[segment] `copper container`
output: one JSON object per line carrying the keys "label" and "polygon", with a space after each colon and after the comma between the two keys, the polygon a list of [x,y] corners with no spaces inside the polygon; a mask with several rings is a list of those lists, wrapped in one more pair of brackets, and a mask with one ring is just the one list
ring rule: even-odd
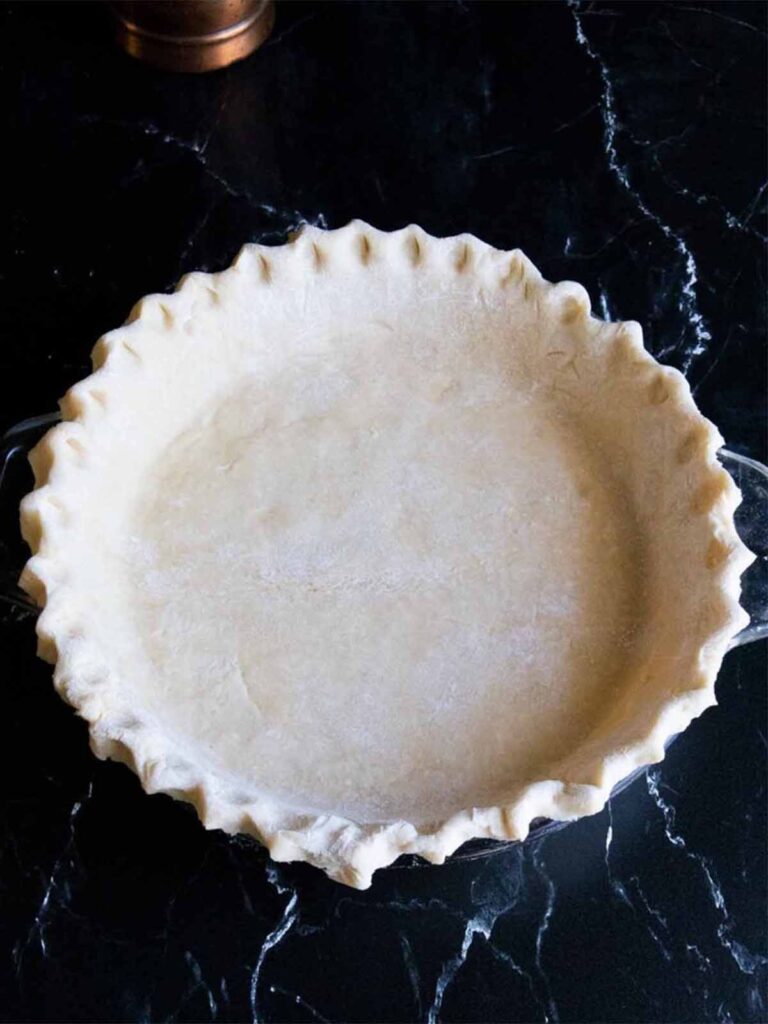
{"label": "copper container", "polygon": [[249,55],[268,38],[274,23],[274,0],[116,0],[111,4],[118,42],[130,55],[165,70],[198,73],[224,67]]}

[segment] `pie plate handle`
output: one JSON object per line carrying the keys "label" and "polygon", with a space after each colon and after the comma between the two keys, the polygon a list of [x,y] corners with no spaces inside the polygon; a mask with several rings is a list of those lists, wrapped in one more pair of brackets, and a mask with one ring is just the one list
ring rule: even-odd
{"label": "pie plate handle", "polygon": [[719,458],[741,491],[742,501],[735,515],[737,529],[743,542],[756,556],[756,560],[743,575],[741,602],[751,619],[750,624],[734,637],[730,645],[730,649],[764,638],[768,637],[768,466],[742,454],[724,448],[719,451]]}
{"label": "pie plate handle", "polygon": [[59,421],[61,415],[57,412],[26,419],[10,428],[1,438],[0,446],[0,603],[12,606],[19,611],[31,613],[37,611],[36,607],[18,585],[21,570],[28,556],[28,551],[21,539],[18,528],[19,502],[31,485],[26,456],[49,428]]}
{"label": "pie plate handle", "polygon": [[[742,540],[758,558],[742,577],[742,604],[751,617],[751,623],[731,641],[731,649],[768,636],[768,467],[753,459],[723,447],[719,453],[720,460],[742,492],[742,502],[736,513],[736,524]],[[21,610],[34,611],[34,606],[16,583],[28,554],[18,534],[18,504],[30,484],[28,475],[19,471],[16,463],[26,463],[26,455],[48,429],[61,418],[57,411],[24,420],[8,430],[0,442],[0,512],[2,524],[0,531],[0,600]]]}

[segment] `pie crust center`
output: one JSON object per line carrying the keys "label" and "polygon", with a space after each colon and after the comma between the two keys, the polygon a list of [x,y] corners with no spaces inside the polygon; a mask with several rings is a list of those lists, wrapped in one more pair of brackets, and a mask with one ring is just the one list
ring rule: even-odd
{"label": "pie crust center", "polygon": [[[378,346],[374,335],[335,339],[328,353],[269,380],[248,379],[212,401],[160,452],[137,504],[126,552],[135,635],[147,661],[145,697],[180,739],[221,769],[289,800],[367,821],[401,818],[420,821],[476,803],[501,801],[513,783],[547,772],[552,752],[584,738],[628,656],[642,603],[638,539],[628,505],[574,416],[560,409],[555,395],[521,389],[515,379],[464,360],[473,336],[426,372],[409,358],[411,340],[389,334]],[[359,372],[360,350],[375,364],[375,372]]]}

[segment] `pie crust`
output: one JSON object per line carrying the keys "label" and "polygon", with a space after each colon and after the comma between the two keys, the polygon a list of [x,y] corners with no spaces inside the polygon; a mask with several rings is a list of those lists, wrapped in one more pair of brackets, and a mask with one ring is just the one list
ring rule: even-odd
{"label": "pie crust", "polygon": [[63,419],[31,453],[37,488],[22,503],[22,531],[33,552],[21,583],[39,605],[39,654],[55,664],[55,688],[88,722],[95,755],[128,763],[148,793],[163,792],[192,803],[206,827],[255,835],[278,861],[307,860],[341,882],[364,889],[374,871],[408,851],[438,864],[470,837],[521,839],[534,818],[569,819],[599,811],[614,785],[635,768],[662,759],[665,741],[714,702],[714,680],[729,641],[749,619],[739,605],[740,575],[752,559],[733,527],[739,491],[715,459],[721,436],[697,410],[684,377],[645,352],[639,325],[596,320],[584,288],[572,282],[549,284],[520,251],[501,252],[468,235],[436,240],[415,226],[387,234],[356,221],[336,232],[306,227],[284,247],[247,245],[224,273],[187,275],[172,295],[150,295],[94,347],[92,373],[61,400]]}

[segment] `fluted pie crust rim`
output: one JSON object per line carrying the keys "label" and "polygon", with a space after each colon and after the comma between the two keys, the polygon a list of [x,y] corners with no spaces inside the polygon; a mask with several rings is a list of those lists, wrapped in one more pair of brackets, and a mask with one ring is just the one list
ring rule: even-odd
{"label": "fluted pie crust rim", "polygon": [[[715,701],[714,681],[730,640],[749,620],[739,603],[740,576],[753,558],[738,537],[733,521],[740,494],[715,455],[723,442],[716,428],[699,413],[683,375],[658,363],[644,348],[641,329],[636,323],[607,323],[592,316],[587,292],[575,283],[549,284],[520,251],[502,252],[469,235],[438,239],[413,226],[387,234],[357,220],[335,232],[306,227],[284,246],[245,245],[231,268],[219,274],[194,273],[183,278],[172,295],[149,295],[137,304],[125,325],[101,337],[93,352],[93,374],[72,387],[60,403],[64,422],[50,430],[30,455],[36,487],[21,503],[22,532],[32,551],[20,583],[41,609],[37,625],[39,655],[55,665],[54,684],[59,694],[89,723],[91,747],[97,756],[123,762],[136,772],[146,793],[166,793],[193,805],[205,827],[255,836],[277,861],[306,861],[323,869],[330,877],[357,888],[367,888],[375,870],[410,852],[437,864],[472,838],[523,839],[534,819],[568,820],[600,811],[614,785],[637,768],[663,759],[665,742]],[[625,722],[617,719],[578,750],[553,759],[560,773],[523,780],[502,804],[467,807],[426,824],[406,820],[358,821],[329,810],[302,808],[269,792],[249,793],[183,750],[158,719],[126,696],[124,681],[109,660],[90,609],[100,595],[87,593],[86,578],[79,574],[84,548],[72,541],[72,528],[88,499],[88,484],[104,465],[90,451],[103,450],[124,395],[141,395],[141,381],[153,373],[153,350],[176,351],[181,361],[196,321],[215,323],[222,310],[236,308],[258,326],[264,296],[291,304],[302,289],[358,289],[362,310],[370,293],[389,295],[394,280],[412,299],[428,287],[436,296],[466,295],[466,317],[484,316],[483,309],[540,325],[541,338],[560,337],[556,351],[566,367],[571,350],[600,377],[601,402],[611,402],[611,380],[620,381],[635,418],[646,416],[649,434],[658,429],[667,447],[629,456],[664,462],[659,486],[684,541],[680,556],[690,598],[688,608],[664,610],[685,643],[681,655],[649,660],[649,699],[628,701]],[[653,529],[662,535],[668,526],[663,511]]]}

